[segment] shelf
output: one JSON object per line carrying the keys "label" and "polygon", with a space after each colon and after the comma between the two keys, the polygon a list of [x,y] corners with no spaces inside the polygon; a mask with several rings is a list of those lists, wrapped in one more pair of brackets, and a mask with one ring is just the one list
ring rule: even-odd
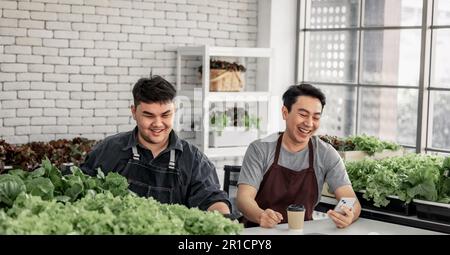
{"label": "shelf", "polygon": [[[206,99],[207,102],[264,102],[268,102],[270,99],[270,92],[208,92],[208,95]],[[188,91],[182,91],[178,93],[178,96],[182,96],[190,98],[196,101],[202,101],[201,97],[202,93],[199,93],[200,96],[194,96],[194,92],[192,90]]]}
{"label": "shelf", "polygon": [[[262,129],[266,131],[271,129],[271,121],[272,115],[269,110],[273,102],[271,75],[271,71],[273,68],[273,49],[269,48],[214,47],[206,45],[200,46],[179,47],[177,50],[177,87],[180,96],[189,98],[191,106],[191,111],[194,112],[194,118],[201,121],[195,125],[201,124],[202,129],[199,133],[195,135],[196,142],[201,150],[209,157],[213,158],[234,157],[243,157],[248,146],[246,140],[240,139],[241,143],[232,143],[227,140],[211,140],[215,137],[210,138],[210,109],[212,106],[217,107],[222,107],[222,101],[225,103],[223,107],[249,102],[252,103],[251,110],[257,111],[257,115],[261,120]],[[225,57],[238,58],[238,62],[247,67],[247,70],[252,72],[251,81],[251,87],[250,91],[229,92],[210,91],[211,80],[210,63],[213,57]],[[201,81],[201,86],[190,80],[189,87],[189,91],[183,90],[182,71],[184,76],[194,76],[195,68],[183,69],[181,65],[187,65],[189,62],[181,60],[186,56],[191,57],[196,57],[197,65],[200,57],[204,72]],[[229,145],[234,147],[209,147],[212,145],[217,145],[224,146]],[[247,60],[247,58],[254,58],[257,60]],[[255,138],[262,138],[260,134]]]}
{"label": "shelf", "polygon": [[269,101],[270,97],[270,93],[266,92],[209,92],[207,97],[206,100],[210,102],[226,101],[227,102],[265,102]]}
{"label": "shelf", "polygon": [[178,49],[178,53],[182,56],[204,56],[206,53],[210,56],[239,57],[243,57],[268,58],[272,57],[273,50],[269,48],[246,48],[224,47],[219,47],[199,46],[194,47],[183,47]]}
{"label": "shelf", "polygon": [[225,147],[221,148],[206,148],[204,151],[204,152],[208,157],[209,158],[228,157],[244,156],[247,149],[247,147]]}

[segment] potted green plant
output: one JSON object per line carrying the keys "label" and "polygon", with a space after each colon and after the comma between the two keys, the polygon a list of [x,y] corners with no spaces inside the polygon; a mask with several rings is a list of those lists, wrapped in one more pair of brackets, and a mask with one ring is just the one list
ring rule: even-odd
{"label": "potted green plant", "polygon": [[224,147],[247,146],[253,141],[258,138],[258,131],[260,127],[260,118],[254,115],[249,114],[248,111],[243,111],[239,108],[234,108],[225,112],[215,112],[211,115],[210,120],[211,131],[209,135],[209,141],[210,147]]}
{"label": "potted green plant", "polygon": [[222,132],[228,125],[229,119],[226,113],[220,112],[214,112],[210,117],[210,126],[213,131]]}

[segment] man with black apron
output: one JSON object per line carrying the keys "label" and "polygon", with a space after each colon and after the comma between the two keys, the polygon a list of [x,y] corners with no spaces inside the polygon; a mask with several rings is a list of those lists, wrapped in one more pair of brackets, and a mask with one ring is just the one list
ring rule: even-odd
{"label": "man with black apron", "polygon": [[128,179],[130,190],[143,197],[152,197],[163,203],[180,204],[190,207],[197,207],[202,210],[216,210],[224,214],[229,214],[231,205],[225,192],[221,190],[214,165],[207,158],[197,147],[179,138],[172,129],[175,110],[174,100],[176,93],[175,87],[158,75],[150,79],[142,78],[134,85],[133,92],[134,104],[131,108],[132,115],[137,125],[132,131],[117,134],[106,138],[90,152],[81,167],[83,171],[91,175],[96,175],[96,169],[100,167],[105,173],[112,171],[120,173]]}
{"label": "man with black apron", "polygon": [[[345,169],[343,162],[338,153],[332,146],[322,141],[314,134],[320,126],[320,120],[325,102],[325,95],[318,89],[308,84],[292,86],[283,94],[282,116],[286,123],[286,128],[284,132],[274,134],[251,143],[244,158],[238,182],[237,203],[239,209],[243,214],[246,227],[254,226],[273,227],[277,224],[287,222],[287,207],[291,204],[303,204],[306,210],[304,220],[312,220],[313,209],[319,203],[324,182],[328,184],[338,200],[343,197],[356,197]],[[343,206],[343,215],[330,209],[328,215],[340,229],[346,227],[359,218],[360,210],[360,205],[357,201],[352,209]]]}

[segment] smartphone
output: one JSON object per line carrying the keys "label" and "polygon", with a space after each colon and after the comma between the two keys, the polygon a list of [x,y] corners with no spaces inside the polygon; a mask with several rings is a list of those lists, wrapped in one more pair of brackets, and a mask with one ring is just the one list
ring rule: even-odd
{"label": "smartphone", "polygon": [[345,212],[340,207],[344,205],[349,208],[353,208],[353,206],[356,200],[356,198],[352,197],[342,197],[337,205],[335,206],[334,211],[339,212],[337,213],[345,214]]}

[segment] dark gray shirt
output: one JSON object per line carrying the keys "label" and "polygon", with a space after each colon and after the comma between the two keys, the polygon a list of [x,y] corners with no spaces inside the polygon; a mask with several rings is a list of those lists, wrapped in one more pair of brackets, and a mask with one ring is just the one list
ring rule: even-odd
{"label": "dark gray shirt", "polygon": [[209,159],[195,146],[179,138],[173,130],[170,134],[168,147],[154,159],[152,152],[139,144],[137,140],[137,126],[134,130],[127,132],[117,134],[106,138],[94,147],[92,151],[87,156],[85,162],[81,165],[81,169],[86,173],[90,175],[96,175],[98,167],[106,174],[111,171],[121,173],[126,167],[128,160],[132,158],[132,145],[136,146],[140,155],[140,161],[144,163],[150,162],[154,165],[162,167],[167,167],[169,162],[170,150],[175,149],[176,153],[176,167],[180,170],[182,178],[182,185],[181,189],[183,194],[184,200],[183,204],[188,207],[197,207],[202,210],[206,210],[211,204],[221,201],[226,203],[231,208],[227,193],[221,190],[215,167]]}

